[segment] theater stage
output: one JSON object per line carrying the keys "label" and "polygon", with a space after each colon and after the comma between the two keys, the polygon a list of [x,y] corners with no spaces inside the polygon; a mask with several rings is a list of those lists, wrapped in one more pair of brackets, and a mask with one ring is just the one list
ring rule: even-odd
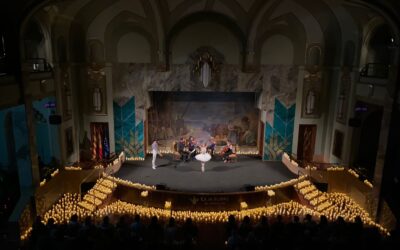
{"label": "theater stage", "polygon": [[123,179],[139,183],[150,185],[155,185],[162,184],[169,190],[191,192],[237,192],[246,190],[246,186],[269,185],[287,181],[296,177],[280,161],[268,162],[264,162],[258,158],[246,156],[240,156],[237,162],[233,163],[225,163],[220,160],[212,160],[205,165],[205,172],[201,172],[200,167],[200,162],[196,161],[185,162],[175,161],[167,157],[157,159],[158,168],[154,171],[151,167],[151,157],[146,157],[146,161],[130,162],[125,162],[121,169],[113,176]]}

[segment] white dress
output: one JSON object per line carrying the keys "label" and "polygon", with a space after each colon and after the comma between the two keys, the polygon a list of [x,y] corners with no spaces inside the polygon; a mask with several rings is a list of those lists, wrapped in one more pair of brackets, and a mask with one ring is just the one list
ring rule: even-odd
{"label": "white dress", "polygon": [[206,147],[201,147],[201,153],[195,156],[196,159],[201,162],[206,162],[210,160],[211,158],[211,156],[208,152],[207,154],[207,150]]}

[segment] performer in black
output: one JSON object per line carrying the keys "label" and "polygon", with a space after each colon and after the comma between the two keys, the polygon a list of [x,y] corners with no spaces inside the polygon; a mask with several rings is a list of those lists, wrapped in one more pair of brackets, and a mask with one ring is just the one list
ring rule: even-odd
{"label": "performer in black", "polygon": [[188,158],[189,160],[193,160],[195,158],[196,152],[196,144],[195,140],[191,135],[189,138],[188,147],[189,153]]}
{"label": "performer in black", "polygon": [[189,152],[185,151],[186,144],[185,146],[185,140],[182,138],[181,137],[178,143],[178,151],[180,155],[180,159],[184,161],[187,161],[188,157],[188,153]]}
{"label": "performer in black", "polygon": [[210,154],[212,157],[214,154],[214,153],[216,145],[215,139],[212,137],[211,136],[210,143],[207,147],[207,150]]}
{"label": "performer in black", "polygon": [[229,162],[230,158],[229,160],[229,154],[230,156],[233,152],[233,146],[230,141],[227,141],[227,145],[222,149],[220,154],[221,154],[224,161],[224,163]]}

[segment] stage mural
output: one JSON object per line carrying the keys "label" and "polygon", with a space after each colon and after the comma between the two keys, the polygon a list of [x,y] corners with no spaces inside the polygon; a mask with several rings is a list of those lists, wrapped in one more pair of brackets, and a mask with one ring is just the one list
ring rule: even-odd
{"label": "stage mural", "polygon": [[[213,93],[220,92],[228,94],[247,92],[260,93],[259,98],[258,107],[267,116],[262,119],[273,129],[280,122],[274,123],[275,117],[275,111],[278,107],[276,103],[276,99],[286,109],[293,109],[293,117],[294,115],[294,104],[296,100],[298,77],[298,67],[294,66],[274,65],[266,65],[260,66],[259,71],[248,73],[243,71],[239,65],[221,65],[218,80],[218,81],[205,87],[200,81],[194,81],[191,72],[192,65],[189,64],[171,65],[170,70],[165,72],[159,71],[156,65],[146,64],[134,64],[123,63],[119,64],[113,64],[113,92],[114,108],[121,108],[134,97],[134,109],[132,115],[135,133],[130,137],[137,137],[134,143],[140,143],[135,146],[139,148],[144,148],[143,142],[144,134],[143,125],[147,119],[146,112],[153,104],[149,94],[152,92],[196,92]],[[264,148],[265,153],[263,157],[264,160],[280,160],[280,151],[270,145],[271,140],[267,137],[267,133],[265,133],[264,145],[259,145]],[[280,128],[276,130],[281,133],[278,135],[286,140],[291,140],[293,131],[293,125],[289,118],[285,117],[284,122],[286,125],[285,134]],[[127,135],[122,137],[116,133],[116,152],[123,148],[121,138],[124,138],[125,142],[129,141]],[[164,129],[167,137],[183,135],[172,129],[168,129],[168,124]],[[278,147],[290,151],[291,147],[292,141],[283,143],[287,146]],[[203,113],[206,118],[212,114],[207,115],[206,112],[213,112],[207,108]],[[170,119],[176,123],[179,117],[173,117]],[[235,124],[240,125],[240,118],[236,118]],[[229,122],[229,118],[225,117],[227,120],[224,126],[226,127]],[[116,132],[119,125],[116,122]],[[266,153],[271,150],[275,153]],[[182,112],[178,109],[177,113]],[[149,136],[151,128],[149,127]],[[158,129],[162,130],[162,126]],[[239,143],[241,139],[239,136]]]}
{"label": "stage mural", "polygon": [[283,152],[292,152],[293,133],[294,127],[295,107],[295,103],[287,107],[281,102],[277,99],[275,99],[275,107],[274,118],[272,123],[267,122],[265,126],[264,159],[265,160],[280,160],[282,156]]}
{"label": "stage mural", "polygon": [[256,97],[255,93],[233,93],[211,92],[152,92],[153,105],[148,114],[149,143],[157,137],[160,141],[161,145],[171,145],[181,137],[186,139],[191,135],[200,143],[208,143],[211,137],[215,139],[218,145],[225,145],[228,140],[235,145],[257,147],[259,116],[259,111],[255,104]]}
{"label": "stage mural", "polygon": [[136,98],[132,97],[124,102],[119,103],[115,102],[113,104],[114,114],[115,148],[116,152],[120,152],[124,151],[128,157],[144,157],[144,131],[143,120],[136,123],[135,110],[135,99]]}

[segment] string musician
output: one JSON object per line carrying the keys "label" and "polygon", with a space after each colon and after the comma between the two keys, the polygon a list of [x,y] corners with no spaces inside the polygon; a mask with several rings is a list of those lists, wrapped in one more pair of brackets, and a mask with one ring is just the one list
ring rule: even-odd
{"label": "string musician", "polygon": [[180,155],[180,160],[187,161],[189,153],[187,149],[187,147],[185,139],[181,137],[177,144],[177,150]]}
{"label": "string musician", "polygon": [[196,142],[195,140],[191,135],[188,140],[187,149],[188,147],[188,157],[189,161],[190,159],[194,159],[194,158],[196,154]]}
{"label": "string musician", "polygon": [[223,147],[220,153],[220,156],[221,154],[223,161],[224,159],[224,163],[225,163],[229,161],[229,157],[233,152],[233,146],[230,141],[227,141],[227,145]]}

